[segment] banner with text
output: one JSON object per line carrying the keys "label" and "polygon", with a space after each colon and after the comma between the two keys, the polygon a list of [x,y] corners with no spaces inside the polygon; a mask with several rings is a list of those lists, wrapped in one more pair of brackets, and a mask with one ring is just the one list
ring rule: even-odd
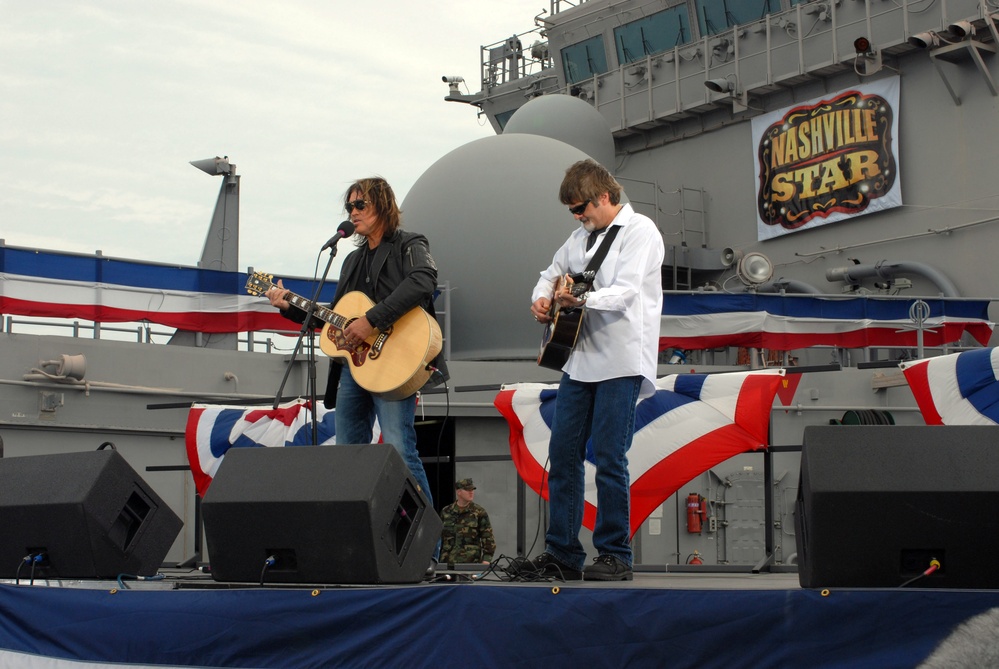
{"label": "banner with text", "polygon": [[898,150],[899,77],[894,77],[862,85],[756,117],[752,121],[753,142],[756,149],[756,171],[758,240],[763,240],[902,205]]}

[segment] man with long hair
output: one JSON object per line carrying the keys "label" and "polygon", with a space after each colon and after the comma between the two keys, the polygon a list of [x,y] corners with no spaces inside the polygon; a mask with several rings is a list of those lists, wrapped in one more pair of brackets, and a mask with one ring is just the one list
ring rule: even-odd
{"label": "man with long hair", "polygon": [[[376,331],[385,332],[402,316],[418,305],[436,318],[432,299],[437,286],[437,269],[429,250],[429,243],[424,235],[403,230],[401,226],[401,213],[391,186],[381,177],[359,179],[347,189],[344,196],[344,207],[354,227],[357,247],[344,261],[333,300],[335,306],[347,292],[359,291],[375,303],[367,312],[351,321],[342,331],[347,345],[359,345]],[[418,452],[415,425],[416,393],[400,399],[385,397],[362,388],[338,359],[332,359],[324,401],[327,408],[335,407],[336,441],[345,444],[372,443],[374,421],[377,417],[384,443],[392,443],[406,463],[421,490],[432,506],[432,497],[426,473]],[[288,292],[280,282],[266,293],[272,304],[280,309],[285,316],[298,322],[304,321],[306,312],[287,301]],[[441,355],[431,363],[435,370],[429,383],[438,384],[446,378]]]}

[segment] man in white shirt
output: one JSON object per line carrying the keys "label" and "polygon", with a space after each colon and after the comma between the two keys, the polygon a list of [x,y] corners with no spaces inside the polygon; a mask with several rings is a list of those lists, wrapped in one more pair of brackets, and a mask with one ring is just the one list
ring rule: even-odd
{"label": "man in white shirt", "polygon": [[[583,309],[582,323],[559,384],[549,448],[549,523],[544,554],[513,567],[512,572],[574,580],[631,580],[633,576],[629,506],[630,498],[627,452],[632,442],[636,402],[654,394],[662,303],[661,270],[664,253],[663,237],[652,220],[620,201],[622,188],[604,167],[590,159],[570,166],[560,187],[559,198],[581,225],[556,252],[550,266],[543,271],[533,293],[531,311],[536,320],[547,324],[553,299],[560,309]],[[596,468],[597,513],[592,542],[599,555],[584,569],[586,553],[578,537],[584,513],[584,464],[589,440]],[[583,271],[603,243],[611,243],[586,293],[576,296],[569,290],[553,292],[560,279]],[[608,238],[608,232],[619,225],[619,230]]]}

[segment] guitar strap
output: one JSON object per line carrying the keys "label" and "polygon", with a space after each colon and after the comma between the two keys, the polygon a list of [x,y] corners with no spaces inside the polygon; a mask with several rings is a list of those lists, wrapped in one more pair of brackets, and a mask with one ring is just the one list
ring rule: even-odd
{"label": "guitar strap", "polygon": [[610,228],[598,248],[596,252],[586,267],[585,273],[593,272],[593,276],[608,253],[609,249],[621,227],[620,225],[615,225]]}

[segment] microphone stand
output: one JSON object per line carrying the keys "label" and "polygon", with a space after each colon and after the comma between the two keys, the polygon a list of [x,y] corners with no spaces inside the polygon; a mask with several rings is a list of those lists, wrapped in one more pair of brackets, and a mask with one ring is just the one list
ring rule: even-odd
{"label": "microphone stand", "polygon": [[[330,248],[330,256],[311,301],[290,360],[275,396],[273,407],[275,410],[281,401],[282,393],[306,336],[311,329],[311,322],[316,309],[318,300],[325,283],[334,258],[337,253],[337,244],[332,244]],[[309,336],[307,349],[308,384],[312,423],[312,445],[318,445],[317,401],[317,368],[314,337]]]}

